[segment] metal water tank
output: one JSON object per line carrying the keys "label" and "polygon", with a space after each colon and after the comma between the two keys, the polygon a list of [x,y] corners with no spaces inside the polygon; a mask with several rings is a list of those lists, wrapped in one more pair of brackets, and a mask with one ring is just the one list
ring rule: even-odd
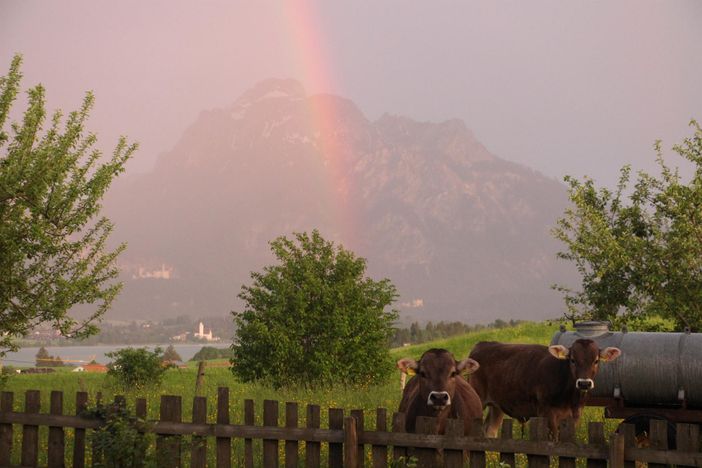
{"label": "metal water tank", "polygon": [[621,397],[627,405],[663,405],[676,406],[685,401],[688,407],[702,408],[702,333],[626,332],[611,332],[605,322],[582,322],[575,325],[575,331],[567,331],[563,328],[552,337],[551,344],[559,344],[569,347],[576,339],[589,338],[596,342],[601,349],[610,346],[618,347],[623,352],[619,358],[611,362],[601,364],[595,382],[595,387],[591,393],[594,397]]}

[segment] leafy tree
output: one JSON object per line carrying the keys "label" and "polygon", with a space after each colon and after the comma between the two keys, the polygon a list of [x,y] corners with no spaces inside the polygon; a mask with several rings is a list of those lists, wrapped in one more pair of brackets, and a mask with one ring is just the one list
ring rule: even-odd
{"label": "leafy tree", "polygon": [[142,388],[157,385],[161,383],[163,376],[169,366],[163,364],[163,354],[162,349],[158,347],[151,351],[145,348],[133,348],[129,347],[105,354],[108,358],[114,359],[108,366],[107,374],[112,377],[118,382],[126,388]]}
{"label": "leafy tree", "polygon": [[48,365],[46,364],[50,362],[51,357],[48,352],[44,346],[41,346],[38,351],[35,357],[36,357],[36,361],[35,366],[38,367],[43,367]]}
{"label": "leafy tree", "polygon": [[218,348],[210,346],[204,346],[189,360],[194,361],[208,360],[219,359],[230,359],[233,357],[233,353],[231,349],[227,348]]}
{"label": "leafy tree", "polygon": [[35,367],[60,367],[64,366],[64,363],[58,354],[57,356],[50,355],[44,346],[41,346],[36,355],[36,360]]}
{"label": "leafy tree", "polygon": [[181,357],[180,356],[177,352],[172,344],[166,348],[166,349],[162,358],[164,362],[169,362],[182,361]]}
{"label": "leafy tree", "polygon": [[660,173],[657,177],[640,171],[635,183],[630,187],[631,171],[628,166],[623,167],[616,190],[597,188],[593,180],[586,178],[582,182],[566,176],[572,205],[554,228],[554,235],[566,244],[567,250],[559,253],[560,257],[574,262],[582,277],[582,290],[576,291],[562,285],[553,286],[564,294],[568,317],[572,320],[586,319],[609,320],[616,324],[633,323],[640,325],[651,323],[657,328],[664,327],[664,322],[646,320],[652,316],[672,320],[678,329],[686,327],[696,330],[702,329],[702,130],[697,122],[692,121],[693,135],[674,147],[673,151],[696,167],[688,182],[664,163],[660,141],[655,146]]}
{"label": "leafy tree", "polygon": [[393,366],[388,350],[388,344],[393,332],[392,323],[397,319],[397,311],[384,311],[397,297],[396,288],[387,278],[377,281],[365,277],[366,260],[326,240],[315,230],[310,234],[297,232],[292,240],[285,237],[276,238],[270,244],[278,263],[251,274],[253,285],[243,287],[239,296],[245,303],[244,312],[232,312],[237,329],[233,351],[232,372],[245,382],[264,378],[276,387],[291,384],[320,385],[341,382],[357,384],[375,382],[387,376]]}
{"label": "leafy tree", "polygon": [[[95,134],[85,134],[83,127],[94,101],[92,93],[87,94],[80,109],[71,113],[63,126],[61,111],[54,112],[48,129],[44,131],[45,116],[44,88],[40,85],[28,90],[28,105],[21,123],[14,123],[5,131],[11,107],[16,98],[21,80],[19,55],[12,62],[8,75],[0,78],[0,253],[0,349],[16,349],[15,338],[25,336],[38,323],[49,322],[65,336],[81,337],[96,333],[95,321],[106,311],[121,288],[121,284],[113,281],[119,273],[114,262],[124,245],[110,251],[105,244],[113,227],[109,220],[100,216],[100,201],[114,177],[124,170],[124,165],[137,147],[121,139],[109,160],[100,164],[101,153],[93,147],[96,142]],[[78,321],[67,314],[70,308],[81,304],[94,305],[92,315],[84,321]]]}

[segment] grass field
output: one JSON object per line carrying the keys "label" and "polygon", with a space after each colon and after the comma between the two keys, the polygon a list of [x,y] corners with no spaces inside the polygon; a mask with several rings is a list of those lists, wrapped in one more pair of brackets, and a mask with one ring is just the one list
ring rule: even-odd
{"label": "grass field", "polygon": [[[398,408],[401,395],[399,381],[399,373],[384,384],[365,387],[338,386],[319,389],[295,388],[274,389],[268,386],[259,384],[241,383],[234,378],[227,367],[214,367],[218,362],[211,362],[212,366],[206,369],[205,393],[208,403],[208,421],[215,422],[217,387],[228,386],[230,393],[230,417],[233,424],[243,424],[243,400],[252,398],[255,402],[257,424],[261,424],[263,399],[279,400],[283,406],[285,401],[295,401],[301,405],[316,404],[321,407],[322,427],[327,427],[327,408],[364,409],[366,429],[375,428],[375,409],[379,407],[387,408],[389,415]],[[166,394],[183,396],[183,421],[191,421],[192,403],[195,392],[196,367],[193,362],[188,368],[167,370],[162,386],[146,390],[124,390],[104,374],[61,372],[31,375],[12,375],[1,390],[15,392],[15,411],[24,407],[24,392],[31,389],[41,391],[41,412],[48,412],[50,392],[54,390],[64,391],[64,413],[75,414],[75,392],[87,390],[93,403],[97,392],[101,392],[105,401],[110,401],[117,395],[126,395],[129,408],[133,406],[136,398],[143,397],[147,398],[148,419],[158,419],[160,396]],[[484,340],[511,342],[548,344],[552,336],[558,329],[559,323],[523,323],[513,327],[498,329],[487,329],[433,342],[393,349],[392,354],[394,358],[411,357],[417,358],[426,350],[433,347],[445,348],[453,352],[457,359],[466,357],[475,343]],[[584,439],[588,421],[603,421],[602,410],[597,408],[587,408],[581,421],[578,432],[580,438]],[[608,421],[606,425],[607,434],[616,428],[617,421]],[[300,407],[300,424],[305,425],[304,408]],[[281,415],[285,411],[281,405]]]}

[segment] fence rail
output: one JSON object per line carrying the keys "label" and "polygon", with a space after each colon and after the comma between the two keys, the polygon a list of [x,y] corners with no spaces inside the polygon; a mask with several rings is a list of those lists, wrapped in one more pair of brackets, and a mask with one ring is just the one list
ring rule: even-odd
{"label": "fence rail", "polygon": [[[193,467],[205,467],[208,462],[208,442],[214,452],[209,464],[219,467],[228,467],[241,462],[232,460],[232,442],[243,439],[243,466],[277,467],[281,460],[286,467],[298,467],[303,453],[305,467],[319,467],[324,460],[329,467],[385,466],[402,464],[411,457],[416,458],[417,466],[477,467],[486,466],[488,459],[514,466],[525,459],[529,467],[547,467],[551,466],[574,467],[577,459],[586,459],[588,467],[608,466],[617,467],[634,466],[635,461],[658,465],[702,466],[698,425],[677,424],[677,449],[668,451],[667,423],[652,419],[649,435],[650,447],[637,447],[633,426],[624,425],[606,441],[602,423],[588,423],[588,443],[576,443],[573,420],[563,421],[559,442],[550,441],[544,418],[533,418],[529,423],[529,440],[514,439],[512,420],[504,420],[500,439],[487,439],[483,435],[480,419],[472,422],[469,437],[465,437],[463,421],[449,420],[444,436],[432,433],[436,426],[433,418],[418,418],[416,434],[404,433],[404,414],[394,413],[388,430],[388,411],[380,407],[376,412],[376,426],[373,431],[365,427],[363,410],[328,409],[328,428],[320,428],[320,406],[308,404],[305,409],[306,427],[299,427],[298,403],[286,402],[283,408],[284,424],[280,426],[279,401],[265,400],[263,406],[262,425],[255,425],[254,400],[244,400],[244,424],[231,424],[228,387],[218,389],[216,423],[207,423],[207,400],[203,397],[194,397],[191,422],[182,422],[182,397],[166,395],[161,397],[159,420],[145,422],[147,408],[145,399],[135,400],[136,427],[141,431],[156,434],[156,447],[160,466],[182,466],[185,459]],[[76,394],[76,415],[63,415],[63,392],[51,391],[49,414],[40,413],[40,392],[30,389],[25,395],[24,411],[14,411],[14,393],[0,393],[0,466],[11,466],[12,461],[19,459],[21,466],[37,466],[40,450],[44,450],[49,467],[64,467],[70,450],[72,466],[81,467],[103,461],[99,448],[89,446],[86,434],[105,425],[103,418],[85,415],[89,396],[83,391]],[[49,427],[46,446],[40,443],[40,427]],[[114,409],[126,406],[125,398],[118,396],[110,406]],[[72,448],[67,443],[66,428],[73,429]],[[254,453],[255,441],[260,440],[261,453]]]}

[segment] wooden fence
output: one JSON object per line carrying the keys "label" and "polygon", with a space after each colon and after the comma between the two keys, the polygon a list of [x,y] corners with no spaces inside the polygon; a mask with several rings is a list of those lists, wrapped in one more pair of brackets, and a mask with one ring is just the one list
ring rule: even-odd
{"label": "wooden fence", "polygon": [[[432,434],[433,418],[420,418],[417,423],[418,434],[403,433],[404,414],[394,413],[388,431],[388,412],[381,408],[376,411],[376,426],[373,431],[365,427],[363,410],[352,410],[347,414],[341,409],[328,409],[328,428],[320,428],[320,406],[308,404],[305,409],[305,427],[299,426],[299,406],[295,403],[284,403],[284,426],[280,425],[280,404],[267,399],[263,404],[262,425],[255,425],[254,400],[244,400],[243,425],[230,422],[229,388],[218,388],[215,423],[207,423],[207,403],[205,397],[195,397],[192,403],[192,422],[182,422],[182,402],[180,396],[161,396],[160,419],[140,425],[140,430],[155,433],[159,466],[170,467],[183,466],[184,460],[194,467],[205,467],[208,462],[208,443],[215,454],[209,461],[218,467],[240,466],[291,467],[318,467],[324,463],[330,467],[401,466],[408,459],[415,458],[417,466],[480,467],[500,464],[545,467],[552,465],[574,467],[577,459],[585,459],[588,467],[634,467],[634,461],[647,462],[649,467],[670,465],[687,466],[702,466],[698,425],[677,424],[677,448],[668,451],[667,424],[653,420],[650,429],[650,447],[637,448],[632,426],[624,426],[606,441],[602,423],[588,423],[588,443],[576,443],[573,421],[562,423],[559,443],[549,441],[545,421],[536,417],[529,422],[529,439],[514,439],[511,419],[504,421],[500,439],[484,439],[479,419],[473,422],[469,437],[464,437],[463,422],[450,419],[445,435]],[[19,459],[21,466],[37,466],[40,450],[45,450],[48,467],[62,466],[69,461],[75,468],[101,461],[100,453],[90,444],[85,432],[101,428],[105,420],[85,415],[89,396],[84,391],[76,394],[75,415],[65,415],[63,409],[63,392],[51,391],[49,414],[40,414],[40,392],[30,389],[25,396],[24,411],[14,411],[14,395],[10,392],[0,393],[0,466],[11,466],[12,461]],[[146,400],[136,399],[135,415],[145,420],[147,413]],[[232,441],[243,442],[243,458],[233,458]],[[41,426],[48,427],[47,444],[40,443]],[[113,408],[126,405],[123,397],[116,397]],[[67,427],[71,432],[72,444],[67,442]],[[437,449],[441,449],[441,462],[437,462]],[[262,453],[253,451],[260,446]]]}

